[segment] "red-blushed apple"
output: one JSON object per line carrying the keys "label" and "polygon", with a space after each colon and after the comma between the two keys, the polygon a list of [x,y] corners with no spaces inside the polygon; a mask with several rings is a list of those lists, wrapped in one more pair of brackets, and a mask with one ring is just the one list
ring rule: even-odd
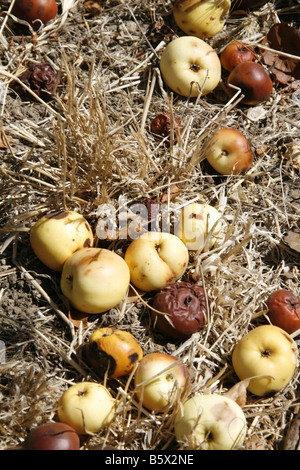
{"label": "red-blushed apple", "polygon": [[30,240],[31,246],[36,256],[48,267],[56,271],[61,271],[66,260],[77,250],[87,247],[92,247],[93,243],[93,235],[91,227],[85,218],[80,214],[74,211],[61,211],[63,212],[50,213],[44,216],[33,225],[30,231]]}
{"label": "red-blushed apple", "polygon": [[256,59],[256,55],[254,49],[246,43],[236,40],[234,40],[227,45],[222,51],[220,55],[220,59],[222,67],[226,70],[230,72],[239,64],[243,62],[254,62]]}
{"label": "red-blushed apple", "polygon": [[85,348],[85,355],[86,361],[91,368],[102,378],[107,374],[109,378],[115,378],[130,374],[138,362],[140,362],[143,356],[143,351],[140,345],[134,336],[130,332],[115,328],[107,327],[103,327],[96,330],[91,336]]}
{"label": "red-blushed apple", "polygon": [[80,446],[80,438],[76,431],[70,426],[64,423],[58,422],[53,422],[40,425],[32,429],[27,436],[24,442],[24,450],[29,450],[79,450]]}
{"label": "red-blushed apple", "polygon": [[196,97],[200,94],[205,95],[213,91],[219,83],[221,78],[221,64],[218,56],[215,50],[206,42],[196,37],[190,36],[183,36],[175,39],[168,43],[161,56],[160,63],[160,69],[164,80],[168,87],[178,94],[187,97]]}
{"label": "red-blushed apple", "polygon": [[231,71],[227,80],[228,88],[229,92],[233,95],[236,93],[236,89],[234,89],[229,85],[234,85],[235,87],[240,88],[244,97],[240,102],[247,105],[257,105],[268,100],[272,94],[273,88],[273,83],[267,71],[259,64],[255,62],[244,62],[239,64]]}
{"label": "red-blushed apple", "polygon": [[222,30],[225,24],[227,16],[230,10],[231,2],[230,0],[201,0],[203,1],[195,0],[177,0],[174,6],[173,11],[174,20],[177,25],[185,34],[202,38],[209,38],[214,36]]}
{"label": "red-blushed apple", "polygon": [[13,15],[20,19],[28,22],[36,29],[40,26],[41,22],[45,24],[54,18],[55,18],[58,12],[58,8],[56,0],[15,0],[12,12]]}
{"label": "red-blushed apple", "polygon": [[167,408],[172,408],[176,402],[181,397],[186,385],[189,375],[187,367],[176,357],[165,353],[157,352],[146,354],[137,367],[134,378],[135,390],[136,395],[144,407],[155,412],[162,412]]}
{"label": "red-blushed apple", "polygon": [[130,279],[130,272],[127,264],[121,256],[114,252],[103,248],[85,248],[76,252],[68,258],[64,265],[61,276],[61,288],[62,292],[74,308],[82,312],[89,314],[93,314],[102,313],[118,305],[123,299],[128,291]]}
{"label": "red-blushed apple", "polygon": [[175,421],[175,435],[178,442],[185,448],[192,450],[233,450],[243,445],[247,429],[246,417],[242,409],[233,399],[217,394],[205,394],[195,396],[186,401],[178,412]]}
{"label": "red-blushed apple", "polygon": [[237,129],[231,128],[221,128],[216,132],[208,143],[204,152],[207,160],[214,170],[223,175],[229,175],[233,174],[236,175],[247,171],[251,166],[253,162],[253,154],[246,136]]}
{"label": "red-blushed apple", "polygon": [[176,223],[175,230],[176,237],[179,237],[188,249],[195,251],[203,249],[206,243],[206,239],[209,234],[208,248],[212,248],[216,241],[216,237],[220,232],[222,225],[220,220],[222,216],[220,212],[212,206],[208,204],[191,203],[182,208],[178,223]]}
{"label": "red-blushed apple", "polygon": [[298,349],[296,344],[292,337],[285,331],[278,327],[273,325],[261,325],[251,330],[239,340],[233,351],[232,358],[232,362],[234,370],[240,380],[248,379],[257,377],[250,380],[248,390],[255,395],[260,396],[280,391],[287,385],[292,378],[297,367],[298,355]]}
{"label": "red-blushed apple", "polygon": [[300,329],[300,298],[295,295],[294,293],[287,289],[278,289],[272,293],[269,297],[266,302],[268,309],[268,316],[272,324],[281,328],[290,334],[294,333],[296,330]]}
{"label": "red-blushed apple", "polygon": [[80,435],[87,434],[93,434],[98,432],[110,424],[115,415],[115,401],[108,389],[99,383],[85,381],[70,386],[63,394],[60,399],[58,405],[58,417],[60,421],[69,425]]}
{"label": "red-blushed apple", "polygon": [[139,289],[146,292],[159,289],[171,284],[180,278],[184,273],[188,265],[189,259],[189,254],[187,249],[183,242],[176,236],[170,233],[164,232],[146,232],[131,242],[125,253],[125,260],[129,267],[132,284]]}

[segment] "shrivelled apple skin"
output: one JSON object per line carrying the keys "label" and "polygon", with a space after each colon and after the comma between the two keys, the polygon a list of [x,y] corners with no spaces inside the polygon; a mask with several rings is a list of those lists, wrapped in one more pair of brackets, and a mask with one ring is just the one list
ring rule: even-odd
{"label": "shrivelled apple skin", "polygon": [[263,396],[267,394],[277,392],[284,388],[290,381],[296,369],[298,358],[298,348],[292,337],[285,330],[273,325],[262,325],[255,328],[241,338],[234,349],[232,356],[232,363],[235,371],[240,380],[242,380],[257,376],[262,376],[251,379],[248,390],[255,395],[259,396]]}
{"label": "shrivelled apple skin", "polygon": [[44,216],[33,225],[30,232],[30,241],[32,249],[38,258],[48,267],[56,271],[61,271],[66,260],[76,251],[82,248],[93,246],[93,235],[91,227],[85,218],[80,214],[74,211],[60,211],[62,212],[51,213]]}
{"label": "shrivelled apple skin", "polygon": [[109,250],[100,248],[85,248],[76,252],[68,259],[64,265],[61,277],[61,290],[73,307],[82,312],[93,314],[102,313],[118,305],[125,296],[129,287],[130,277],[130,272],[128,266],[122,257],[115,253]]}
{"label": "shrivelled apple skin", "polygon": [[164,81],[172,90],[180,95],[187,97],[196,97],[200,94],[205,95],[214,90],[220,82],[221,74],[221,65],[219,57],[213,48],[206,42],[196,37],[190,36],[182,36],[171,41],[166,47],[162,54],[160,62],[160,68]]}
{"label": "shrivelled apple skin", "polygon": [[213,136],[207,145],[206,158],[210,165],[219,173],[223,175],[229,175],[233,174],[236,175],[247,171],[251,166],[253,162],[253,154],[246,136],[237,129],[231,128],[220,128]]}
{"label": "shrivelled apple skin", "polygon": [[268,313],[269,318],[272,324],[281,328],[290,334],[294,333],[296,330],[300,329],[300,298],[298,297],[292,292],[287,289],[280,289],[273,292],[268,298],[266,303],[269,310]]}
{"label": "shrivelled apple skin", "polygon": [[232,450],[242,445],[246,434],[247,427],[245,414],[240,406],[233,400],[228,397],[216,394],[206,394],[195,396],[184,403],[182,408],[178,413],[175,420],[175,434],[178,441],[183,443],[188,449],[193,450],[199,449],[208,450]]}
{"label": "shrivelled apple skin", "polygon": [[220,32],[225,24],[227,16],[230,10],[231,4],[231,0],[177,0],[174,6],[173,13],[175,22],[180,29],[188,35],[192,35],[201,38],[209,38]]}

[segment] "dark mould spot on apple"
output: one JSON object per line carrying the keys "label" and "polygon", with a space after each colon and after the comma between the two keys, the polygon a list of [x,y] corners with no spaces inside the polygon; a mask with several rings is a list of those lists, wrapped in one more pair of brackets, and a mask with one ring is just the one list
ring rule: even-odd
{"label": "dark mould spot on apple", "polygon": [[203,215],[201,214],[193,213],[189,215],[189,218],[192,219],[203,220]]}
{"label": "dark mould spot on apple", "polygon": [[138,359],[138,354],[136,353],[134,353],[128,356],[131,364],[135,364],[136,363]]}
{"label": "dark mould spot on apple", "polygon": [[86,248],[87,246],[87,248],[91,247],[91,239],[89,238],[88,237],[85,241],[83,246]]}

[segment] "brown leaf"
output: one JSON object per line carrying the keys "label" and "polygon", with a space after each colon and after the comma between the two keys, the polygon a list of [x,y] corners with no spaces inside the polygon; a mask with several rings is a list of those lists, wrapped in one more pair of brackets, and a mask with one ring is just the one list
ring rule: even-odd
{"label": "brown leaf", "polygon": [[0,134],[0,148],[7,148],[8,144],[11,144],[13,142],[13,138],[10,136],[9,135],[5,135],[5,138],[1,132]]}
{"label": "brown leaf", "polygon": [[[181,190],[179,186],[176,184],[174,183],[170,185],[170,190],[169,195],[170,193],[170,201],[174,200],[181,192]],[[166,191],[161,195],[160,199],[160,203],[167,203],[168,201],[168,191]]]}
{"label": "brown leaf", "polygon": [[289,234],[284,237],[284,242],[288,244],[292,249],[298,252],[300,252],[300,235],[299,233],[289,232],[287,233]]}
{"label": "brown leaf", "polygon": [[236,383],[225,395],[233,400],[242,408],[246,405],[247,401],[247,388],[251,379],[252,378],[249,378]]}
{"label": "brown leaf", "polygon": [[80,323],[81,323],[83,327],[87,327],[89,315],[83,312],[81,312],[71,307],[70,308],[68,317],[75,327],[79,327]]}

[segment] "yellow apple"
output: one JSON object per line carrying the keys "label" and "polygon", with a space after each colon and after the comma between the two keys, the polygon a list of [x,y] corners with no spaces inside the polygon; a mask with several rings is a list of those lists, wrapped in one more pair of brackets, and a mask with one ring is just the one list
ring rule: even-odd
{"label": "yellow apple", "polygon": [[233,400],[228,397],[216,394],[206,394],[192,397],[184,404],[182,409],[177,413],[174,430],[177,441],[185,445],[188,449],[193,450],[199,449],[208,450],[232,450],[242,445],[245,437],[247,428],[245,415],[241,407]]}
{"label": "yellow apple", "polygon": [[232,128],[223,128],[218,130],[207,144],[207,150],[205,153],[206,158],[210,165],[219,173],[224,175],[239,174],[246,171],[251,167],[253,160],[253,155],[248,140],[239,130]]}
{"label": "yellow apple", "polygon": [[115,414],[115,401],[107,388],[100,384],[86,381],[85,382],[77,383],[71,386],[64,392],[59,401],[58,406],[58,420],[69,425],[79,434],[94,434],[110,424]]}
{"label": "yellow apple", "polygon": [[263,396],[269,393],[277,392],[284,388],[290,381],[296,369],[298,357],[298,348],[292,337],[286,332],[277,326],[271,325],[263,325],[255,328],[241,338],[234,350],[232,356],[232,363],[235,371],[240,380],[242,380],[257,376],[263,376],[251,379],[248,388],[250,392],[258,396]]}
{"label": "yellow apple", "polygon": [[32,249],[38,258],[48,267],[56,271],[61,271],[66,260],[76,251],[85,247],[91,247],[93,244],[93,235],[91,227],[85,218],[77,212],[71,211],[62,211],[64,212],[51,213],[44,216],[33,225],[30,232],[30,241]]}
{"label": "yellow apple", "polygon": [[196,36],[200,38],[209,38],[221,31],[226,21],[226,17],[229,13],[231,5],[231,0],[178,0],[175,4],[173,10],[174,19],[177,25],[182,31],[188,35]]}
{"label": "yellow apple", "polygon": [[172,406],[181,396],[189,376],[187,368],[184,363],[178,362],[178,358],[165,353],[156,352],[150,353],[143,357],[136,370],[134,380],[135,388],[135,392],[140,401],[142,402],[143,406],[152,411],[158,412],[163,411],[168,406]]}
{"label": "yellow apple", "polygon": [[64,265],[61,277],[61,290],[72,306],[78,310],[90,314],[102,313],[118,305],[125,296],[129,287],[130,278],[130,274],[128,266],[122,257],[115,253],[109,250],[100,248],[83,248],[70,256]]}
{"label": "yellow apple", "polygon": [[176,236],[170,233],[164,232],[147,232],[142,235],[131,242],[125,253],[125,260],[129,267],[130,271],[131,281],[137,288],[147,292],[160,289],[168,285],[173,283],[183,275],[187,267],[189,259],[189,254],[187,249],[183,242]]}
{"label": "yellow apple", "polygon": [[165,83],[175,92],[180,95],[187,97],[196,97],[200,94],[205,95],[213,91],[220,82],[221,74],[221,65],[220,60],[215,50],[208,44],[204,41],[196,37],[190,36],[183,36],[175,39],[168,43],[161,56],[160,63],[160,69]]}
{"label": "yellow apple", "polygon": [[192,203],[184,207],[181,212],[179,221],[175,228],[175,233],[183,242],[189,250],[200,250],[204,245],[205,240],[211,229],[212,231],[211,237],[208,243],[209,249],[213,246],[216,240],[216,237],[220,231],[222,226],[220,219],[221,215],[214,207],[208,204]]}

